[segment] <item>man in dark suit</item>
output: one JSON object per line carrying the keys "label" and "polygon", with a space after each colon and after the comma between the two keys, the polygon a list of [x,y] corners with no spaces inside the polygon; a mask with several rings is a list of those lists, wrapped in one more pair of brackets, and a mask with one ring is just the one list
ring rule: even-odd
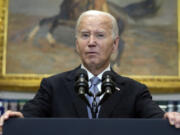
{"label": "man in dark suit", "polygon": [[[42,81],[41,86],[37,94],[34,99],[28,102],[24,107],[22,112],[25,117],[82,117],[87,118],[88,114],[86,104],[78,96],[75,92],[73,87],[75,82],[73,77],[75,76],[76,72],[80,67],[79,67],[74,70],[53,76]],[[164,113],[153,101],[152,103],[151,97],[146,87],[146,86],[127,78],[120,76],[114,72],[113,72],[115,80],[116,86],[121,90],[119,91],[117,90],[101,107],[99,114],[99,118],[138,118],[163,118]]]}
{"label": "man in dark suit", "polygon": [[[116,90],[114,94],[110,96],[108,100],[103,103],[98,111],[98,118],[169,118],[170,124],[174,125],[178,128],[180,128],[180,114],[176,112],[172,112],[166,113],[161,110],[152,100],[151,96],[146,86],[129,78],[123,77],[114,72],[110,67],[110,58],[113,52],[117,50],[119,41],[118,30],[117,22],[113,16],[107,13],[98,11],[91,10],[83,13],[79,18],[77,22],[76,29],[76,49],[80,57],[82,62],[81,66],[71,71],[63,73],[47,78],[43,79],[41,83],[40,88],[35,97],[24,106],[22,112],[18,112],[8,111],[2,116],[0,124],[2,125],[4,121],[10,117],[14,116],[21,117],[75,117],[92,118],[91,113],[88,107],[78,96],[75,92],[73,87],[75,82],[74,79],[77,70],[81,68],[86,69],[90,81],[94,77],[98,77],[100,81],[102,78],[102,74],[106,71],[111,71],[115,79]],[[101,81],[96,87],[100,90]],[[89,86],[92,84],[89,82]]]}

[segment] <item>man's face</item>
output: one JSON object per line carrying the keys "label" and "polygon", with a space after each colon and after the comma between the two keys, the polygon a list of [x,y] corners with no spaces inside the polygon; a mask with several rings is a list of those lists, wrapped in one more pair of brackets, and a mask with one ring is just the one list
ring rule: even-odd
{"label": "man's face", "polygon": [[76,48],[79,55],[80,56],[83,63],[86,67],[95,67],[93,66],[100,68],[107,67],[107,65],[109,65],[111,54],[117,50],[119,38],[113,39],[112,34],[112,23],[111,19],[107,16],[103,15],[97,15],[95,16],[84,16],[80,22],[77,37],[76,44]]}

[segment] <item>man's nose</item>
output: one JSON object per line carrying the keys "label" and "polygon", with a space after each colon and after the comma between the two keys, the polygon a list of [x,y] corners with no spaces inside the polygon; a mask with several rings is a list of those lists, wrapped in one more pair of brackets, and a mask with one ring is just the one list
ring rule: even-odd
{"label": "man's nose", "polygon": [[89,38],[88,46],[89,45],[90,46],[92,46],[96,45],[96,40],[95,36],[91,35]]}

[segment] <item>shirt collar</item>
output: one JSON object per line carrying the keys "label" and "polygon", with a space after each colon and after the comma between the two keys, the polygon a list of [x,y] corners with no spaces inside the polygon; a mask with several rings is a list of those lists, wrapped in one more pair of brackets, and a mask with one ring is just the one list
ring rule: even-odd
{"label": "shirt collar", "polygon": [[[81,63],[81,68],[86,70],[88,75],[88,78],[89,80],[93,77],[95,76],[82,64]],[[107,68],[106,68],[99,74],[96,76],[100,79],[102,79],[102,76],[104,72],[109,71],[111,70],[110,65],[110,63]]]}

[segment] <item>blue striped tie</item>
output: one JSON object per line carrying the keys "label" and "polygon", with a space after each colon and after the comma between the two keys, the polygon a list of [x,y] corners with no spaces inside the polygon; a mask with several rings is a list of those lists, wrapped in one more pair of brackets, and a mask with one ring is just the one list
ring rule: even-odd
{"label": "blue striped tie", "polygon": [[[99,90],[98,91],[97,85],[102,81],[97,77],[95,76],[91,78],[90,81],[91,83],[90,90],[95,96],[97,94]],[[89,98],[89,102],[92,108],[93,97],[89,97],[88,100]],[[99,97],[96,97],[96,101],[98,104],[99,100]],[[90,111],[89,118],[92,118],[92,115],[90,110],[89,113]],[[98,113],[97,112],[96,119],[98,117]],[[99,113],[99,109],[100,109],[98,106],[98,111]]]}

